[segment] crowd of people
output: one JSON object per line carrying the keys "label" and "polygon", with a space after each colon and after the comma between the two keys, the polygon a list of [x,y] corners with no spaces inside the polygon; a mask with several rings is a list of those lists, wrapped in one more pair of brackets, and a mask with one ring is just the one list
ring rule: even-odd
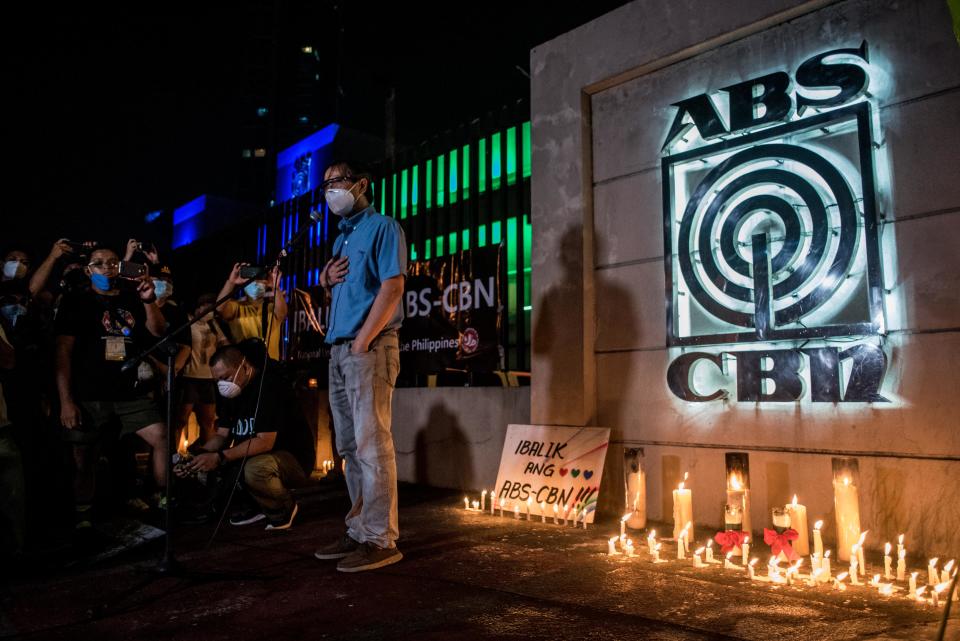
{"label": "crowd of people", "polygon": [[[0,298],[0,554],[19,562],[32,545],[30,533],[59,524],[75,550],[88,550],[100,544],[98,523],[124,510],[150,519],[171,510],[181,522],[212,520],[219,510],[228,510],[234,526],[264,522],[267,530],[285,530],[293,525],[299,509],[291,490],[306,483],[313,470],[315,441],[279,360],[281,331],[288,312],[280,271],[236,263],[219,293],[208,292],[188,301],[176,295],[174,271],[153,245],[130,238],[122,254],[97,243],[59,239],[38,266],[27,251],[13,246],[4,254]],[[343,536],[317,550],[319,559],[339,559],[338,569],[349,572],[375,568],[399,560],[395,463],[390,425],[391,396],[399,367],[397,330],[402,320],[402,294],[406,252],[401,227],[374,211],[370,176],[344,162],[329,167],[323,184],[329,210],[341,217],[340,234],[319,280],[332,299],[326,338],[332,349],[329,396],[339,454],[346,461],[345,478],[352,502]],[[180,453],[168,451],[168,401],[172,407],[169,427],[177,444],[193,416],[198,427],[196,438]],[[136,460],[149,460],[149,472],[137,474]],[[173,392],[168,399],[168,365],[172,363]],[[165,500],[167,483],[174,489],[172,505]]]}

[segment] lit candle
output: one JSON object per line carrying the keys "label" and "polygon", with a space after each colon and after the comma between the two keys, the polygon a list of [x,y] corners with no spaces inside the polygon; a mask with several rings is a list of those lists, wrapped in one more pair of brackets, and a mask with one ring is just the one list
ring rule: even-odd
{"label": "lit candle", "polygon": [[900,549],[898,553],[897,576],[897,580],[901,581],[905,580],[905,571],[906,567],[905,558],[906,551],[900,545]]}
{"label": "lit candle", "polygon": [[630,517],[632,513],[628,513],[623,515],[620,521],[620,537],[624,536],[625,532],[626,522]]}
{"label": "lit candle", "polygon": [[829,581],[831,577],[831,569],[830,552],[831,551],[827,550],[820,562],[820,568],[822,572],[821,576],[821,580],[824,582]]}
{"label": "lit candle", "polygon": [[881,575],[879,574],[875,574],[871,580],[870,579],[869,585],[873,587],[877,587],[880,585],[880,581]]}
{"label": "lit candle", "polygon": [[801,559],[797,560],[795,564],[791,566],[787,569],[786,576],[787,584],[792,586],[794,578],[799,575],[799,569],[803,561],[802,557]]}
{"label": "lit candle", "polygon": [[514,511],[515,519],[519,521],[520,515],[520,508],[519,503],[515,503],[514,506]]}
{"label": "lit candle", "polygon": [[704,546],[695,550],[693,557],[693,566],[696,568],[700,568],[704,567],[702,560],[702,555],[705,550]]}
{"label": "lit candle", "polygon": [[714,558],[713,550],[712,547],[714,542],[711,538],[708,542],[705,553],[706,561],[708,563],[717,563]]}
{"label": "lit candle", "polygon": [[556,524],[558,523],[559,511],[558,505],[555,503],[553,506],[553,523]]}
{"label": "lit candle", "polygon": [[790,522],[789,526],[798,533],[798,538],[792,542],[793,549],[801,556],[806,556],[810,554],[807,514],[807,507],[797,502],[798,497],[794,494],[792,503],[786,505],[785,508],[790,518]]}
{"label": "lit candle", "polygon": [[934,608],[939,607],[939,596],[942,591],[948,586],[942,583],[935,585],[931,591],[931,603]]}
{"label": "lit candle", "polygon": [[758,561],[758,558],[753,558],[747,565],[748,576],[750,580],[755,580],[755,566]]}
{"label": "lit candle", "polygon": [[892,557],[889,555],[892,549],[892,545],[888,541],[884,548],[884,579],[893,579],[892,568]]}
{"label": "lit candle", "polygon": [[677,541],[677,559],[681,560],[686,558],[686,549],[685,538],[687,534],[686,528],[680,531],[680,535]]}
{"label": "lit candle", "polygon": [[868,530],[861,533],[858,541],[857,552],[857,557],[860,571],[865,577],[866,575],[867,567],[865,563],[864,552],[864,543]]}
{"label": "lit candle", "polygon": [[492,517],[495,513],[495,511],[496,499],[492,490],[490,493],[491,504],[490,502],[490,514]]}
{"label": "lit candle", "polygon": [[835,498],[835,508],[837,524],[837,538],[840,560],[851,560],[845,557],[847,553],[857,541],[860,535],[859,495],[857,486],[853,484],[849,476],[844,475],[840,481],[834,481]]}
{"label": "lit candle", "polygon": [[779,560],[776,556],[772,557],[768,563],[768,581],[775,583],[784,583],[785,581],[780,573]]}
{"label": "lit candle", "polygon": [[849,574],[852,584],[856,585],[859,584],[858,575],[858,559],[857,550],[858,546],[855,542],[851,548],[849,571]]}
{"label": "lit candle", "polygon": [[734,564],[731,560],[733,553],[729,551],[726,555],[724,562],[724,569],[731,569],[738,570],[741,568],[736,564]]}
{"label": "lit candle", "polygon": [[688,476],[685,472],[683,481],[678,485],[678,489],[673,490],[673,509],[674,529],[673,534],[675,539],[678,539],[685,524],[692,523],[692,491],[684,487]]}
{"label": "lit candle", "polygon": [[823,558],[823,546],[821,530],[823,522],[822,520],[818,520],[814,525],[813,533],[814,547],[814,552],[820,560]]}
{"label": "lit candle", "polygon": [[941,572],[941,583],[949,583],[951,578],[951,571],[954,565],[954,560],[951,560],[946,564]]}
{"label": "lit candle", "polygon": [[815,587],[818,583],[823,581],[821,577],[822,573],[822,569],[819,568],[812,571],[807,581],[807,585],[811,587]]}
{"label": "lit candle", "polygon": [[938,562],[938,558],[936,557],[928,560],[928,585],[933,586],[937,584],[938,580],[938,573],[936,567]]}
{"label": "lit candle", "polygon": [[902,551],[903,553],[904,551],[904,534],[900,534],[898,537],[898,557]]}
{"label": "lit candle", "polygon": [[483,490],[481,495],[480,508],[481,511],[485,511],[486,507],[486,501],[487,491]]}
{"label": "lit candle", "polygon": [[749,544],[750,540],[750,536],[745,536],[742,545],[741,552],[741,556],[744,562],[749,556],[750,545]]}
{"label": "lit candle", "polygon": [[567,514],[569,510],[569,505],[565,505],[564,508],[562,518],[562,525],[566,525],[567,518]]}
{"label": "lit candle", "polygon": [[541,500],[540,506],[541,523],[545,523],[546,516],[545,507],[545,502]]}
{"label": "lit candle", "polygon": [[527,501],[526,502],[526,520],[531,520],[531,512],[532,498],[528,497]]}
{"label": "lit candle", "polygon": [[631,557],[635,556],[635,548],[633,544],[632,539],[626,537],[624,548],[626,556]]}
{"label": "lit candle", "polygon": [[465,510],[469,510],[469,501],[467,497],[464,497],[464,508]]}
{"label": "lit candle", "polygon": [[584,530],[588,529],[587,528],[587,518],[586,520],[587,513],[586,506],[584,506],[582,511],[581,514],[581,522]]}
{"label": "lit candle", "polygon": [[912,572],[909,579],[909,595],[912,597],[916,597],[917,593],[917,579],[919,572]]}
{"label": "lit candle", "polygon": [[843,591],[847,589],[843,582],[848,575],[846,572],[845,572],[838,575],[834,580],[834,587],[839,591]]}
{"label": "lit candle", "polygon": [[651,530],[647,536],[647,540],[648,550],[653,554],[655,547],[658,548],[659,546],[656,542],[656,530]]}
{"label": "lit candle", "polygon": [[616,547],[617,537],[611,537],[608,541],[608,556],[614,556],[618,554]]}
{"label": "lit candle", "polygon": [[892,596],[894,592],[893,589],[893,584],[890,583],[880,584],[878,590],[880,595],[885,597]]}
{"label": "lit candle", "polygon": [[684,530],[683,542],[685,554],[690,552],[689,547],[690,547],[689,542],[691,536],[695,536],[692,522],[689,522],[685,525]]}
{"label": "lit candle", "polygon": [[918,603],[925,603],[926,601],[923,595],[927,588],[927,586],[922,586],[917,588],[915,595],[915,598]]}
{"label": "lit candle", "polygon": [[655,563],[661,562],[660,556],[661,544],[657,543],[652,549],[652,553],[653,559]]}
{"label": "lit candle", "polygon": [[505,502],[501,499],[498,501],[499,505],[499,517],[503,517],[504,504]]}
{"label": "lit candle", "polygon": [[480,504],[478,501],[474,500],[471,505],[473,511],[480,511],[480,507],[479,509]]}

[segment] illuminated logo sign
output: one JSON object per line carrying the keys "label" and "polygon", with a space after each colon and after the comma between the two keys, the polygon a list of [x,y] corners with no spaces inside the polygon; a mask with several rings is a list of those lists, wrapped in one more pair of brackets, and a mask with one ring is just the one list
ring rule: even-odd
{"label": "illuminated logo sign", "polygon": [[[869,84],[867,43],[859,47],[833,50],[805,60],[795,72],[796,88],[788,73],[780,71],[723,88],[726,101],[703,94],[673,104],[677,110],[662,150],[668,346],[783,342],[881,334],[884,330],[882,277],[875,203],[871,104],[864,98]],[[710,361],[725,374],[724,362],[735,361],[738,401],[792,401],[801,398],[807,386],[812,401],[884,401],[878,391],[887,360],[877,346],[864,343],[844,351],[830,346],[729,352],[731,358],[707,352],[688,352],[672,362],[667,378],[673,392],[686,400],[704,401],[727,396],[726,390],[698,393],[693,383],[693,367]],[[845,394],[841,388],[841,363],[853,363]]]}

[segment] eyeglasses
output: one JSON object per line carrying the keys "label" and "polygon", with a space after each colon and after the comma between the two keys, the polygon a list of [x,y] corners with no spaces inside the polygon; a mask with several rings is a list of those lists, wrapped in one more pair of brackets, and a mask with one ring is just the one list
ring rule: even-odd
{"label": "eyeglasses", "polygon": [[320,189],[325,190],[331,188],[337,185],[341,185],[350,182],[355,182],[355,177],[348,175],[342,176],[334,177],[324,181],[320,185]]}
{"label": "eyeglasses", "polygon": [[119,266],[119,261],[96,261],[88,264],[88,266],[98,269],[117,269]]}

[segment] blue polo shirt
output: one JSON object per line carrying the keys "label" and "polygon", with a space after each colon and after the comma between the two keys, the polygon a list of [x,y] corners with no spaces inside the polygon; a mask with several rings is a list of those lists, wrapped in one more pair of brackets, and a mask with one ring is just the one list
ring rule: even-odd
{"label": "blue polo shirt", "polygon": [[[326,337],[326,342],[331,344],[340,339],[353,339],[359,333],[383,281],[399,275],[406,275],[407,268],[405,235],[398,222],[392,218],[377,213],[372,205],[348,218],[341,219],[338,225],[341,233],[334,242],[333,255],[349,257],[348,273],[344,282],[336,284],[332,289],[332,300]],[[385,329],[398,329],[404,317],[402,301],[400,301]]]}

